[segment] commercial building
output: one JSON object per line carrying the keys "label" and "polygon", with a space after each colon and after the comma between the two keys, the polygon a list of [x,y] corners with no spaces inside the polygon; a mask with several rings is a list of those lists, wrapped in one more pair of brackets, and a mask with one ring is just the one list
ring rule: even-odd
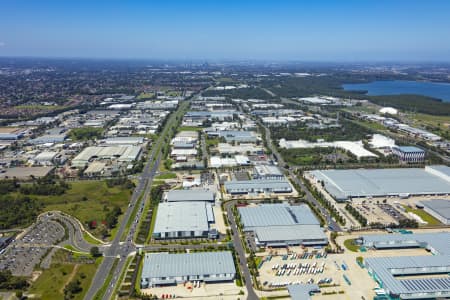
{"label": "commercial building", "polygon": [[357,197],[376,197],[397,196],[401,197],[431,195],[445,195],[450,194],[450,167],[444,166],[428,166],[424,168],[376,169],[331,170],[318,170],[307,172],[307,177],[317,182],[322,182],[328,193],[333,196],[336,200],[341,201]]}
{"label": "commercial building", "polygon": [[154,239],[190,238],[213,238],[217,236],[217,231],[210,226],[214,223],[214,215],[211,203],[200,201],[202,202],[164,202],[159,204],[153,234]]}
{"label": "commercial building", "polygon": [[435,199],[433,200],[425,201],[421,201],[420,203],[423,207],[424,210],[431,215],[441,222],[441,223],[446,225],[450,225],[450,200],[442,199]]}
{"label": "commercial building", "polygon": [[214,192],[207,190],[195,189],[191,189],[193,190],[172,190],[166,193],[166,201],[169,202],[183,202],[198,201],[215,202]]}
{"label": "commercial building", "polygon": [[397,146],[392,148],[392,151],[394,155],[398,157],[400,161],[410,163],[419,163],[424,162],[425,158],[425,151],[417,147],[411,146]]}
{"label": "commercial building", "polygon": [[263,204],[256,206],[250,206],[238,208],[241,223],[245,232],[253,232],[255,236],[255,240],[256,244],[262,246],[283,247],[289,245],[324,245],[328,244],[328,240],[318,221],[308,206],[306,205],[291,206],[286,204]]}
{"label": "commercial building", "polygon": [[293,189],[290,184],[287,180],[283,179],[284,180],[252,180],[238,181],[234,180],[225,182],[224,186],[226,193],[234,195],[245,194],[262,194],[285,193],[292,193]]}
{"label": "commercial building", "polygon": [[143,268],[141,278],[141,288],[146,288],[164,285],[172,285],[189,281],[202,281],[210,283],[219,282],[225,282],[235,280],[236,271],[231,251],[223,251],[221,252],[202,252],[177,254],[159,253],[148,253],[145,255]]}

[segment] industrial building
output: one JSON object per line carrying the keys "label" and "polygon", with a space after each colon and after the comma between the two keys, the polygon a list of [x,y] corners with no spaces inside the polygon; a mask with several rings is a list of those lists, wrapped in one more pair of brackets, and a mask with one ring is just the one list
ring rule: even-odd
{"label": "industrial building", "polygon": [[224,158],[217,156],[213,156],[210,158],[210,162],[209,166],[212,168],[230,167],[243,166],[247,166],[251,165],[251,161],[249,160],[248,156],[242,155],[236,155],[233,157],[228,157]]}
{"label": "industrial building", "polygon": [[369,273],[379,284],[382,289],[391,297],[395,299],[430,299],[450,297],[450,279],[448,275],[450,271],[450,232],[440,232],[436,233],[396,234],[387,234],[365,235],[360,237],[360,241],[363,246],[378,249],[424,248],[434,254],[430,256],[404,256],[386,257],[366,258],[364,263]]}
{"label": "industrial building", "polygon": [[215,200],[214,194],[212,191],[206,190],[197,189],[194,189],[190,190],[172,190],[166,193],[166,201],[169,202],[182,202],[199,201],[214,202]]}
{"label": "industrial building", "polygon": [[290,296],[292,300],[311,300],[311,294],[318,293],[320,292],[320,289],[318,285],[314,284],[293,284],[287,286],[288,291]]}
{"label": "industrial building", "polygon": [[262,146],[258,146],[254,144],[250,143],[242,143],[238,145],[233,145],[226,143],[219,143],[217,147],[218,152],[221,154],[240,154],[238,153],[245,154],[264,154],[264,151]]}
{"label": "industrial building", "polygon": [[423,209],[438,220],[443,224],[446,225],[450,225],[450,200],[442,199],[432,199],[434,200],[425,201],[421,201],[419,206],[423,206]]}
{"label": "industrial building", "polygon": [[251,131],[250,131],[249,131],[227,130],[229,131],[208,131],[207,134],[210,137],[215,137],[224,138],[226,142],[230,142],[251,143],[256,143],[259,139],[255,132]]}
{"label": "industrial building", "polygon": [[424,162],[425,158],[425,151],[417,147],[411,146],[397,146],[392,148],[392,153],[399,158],[400,161],[408,163],[420,163]]}
{"label": "industrial building", "polygon": [[281,180],[284,178],[284,174],[282,172],[277,166],[271,165],[258,165],[254,167],[253,177],[254,179],[267,180]]}
{"label": "industrial building", "polygon": [[28,141],[29,144],[37,145],[48,144],[60,143],[64,142],[67,137],[67,130],[64,128],[54,128],[47,130],[46,133],[34,139]]}
{"label": "industrial building", "polygon": [[189,281],[202,281],[210,283],[219,282],[225,282],[235,280],[236,271],[231,251],[221,251],[219,252],[201,252],[176,254],[162,253],[147,253],[145,255],[141,278],[141,288],[146,288],[164,285],[172,285]]}
{"label": "industrial building", "polygon": [[89,162],[95,159],[101,159],[116,160],[119,162],[124,162],[129,163],[135,161],[141,153],[141,147],[138,146],[123,145],[119,146],[113,146],[99,147],[97,146],[87,147],[72,160],[72,167],[83,167],[87,166]]}
{"label": "industrial building", "polygon": [[28,129],[27,128],[9,127],[0,127],[0,140],[16,140],[20,139],[24,136]]}
{"label": "industrial building", "polygon": [[428,166],[424,168],[377,169],[330,170],[318,170],[307,172],[307,176],[317,182],[322,182],[325,188],[329,194],[339,201],[344,201],[356,197],[378,197],[395,196],[402,197],[432,195],[446,195],[450,194],[450,167],[444,166]]}
{"label": "industrial building", "polygon": [[[365,258],[365,265],[369,273],[391,297],[403,299],[433,299],[450,297],[450,278],[448,275],[450,271],[450,255],[437,256],[414,256],[392,257],[387,257]],[[407,277],[401,279],[402,275]],[[432,277],[426,275],[433,275]]]}
{"label": "industrial building", "polygon": [[112,137],[104,140],[104,144],[109,145],[129,145],[138,146],[143,144],[144,142],[144,138],[142,137]]}
{"label": "industrial building", "polygon": [[159,204],[154,228],[153,235],[154,239],[190,238],[213,238],[217,237],[217,230],[211,226],[215,222],[214,215],[211,203],[200,201],[195,202],[164,202]]}
{"label": "industrial building", "polygon": [[225,182],[224,186],[226,193],[233,195],[246,194],[262,194],[285,193],[292,193],[293,190],[290,184],[287,180],[283,179],[284,180],[252,180],[238,181],[234,180]]}
{"label": "industrial building", "polygon": [[436,255],[450,255],[450,232],[440,232],[436,233],[426,233],[404,234],[384,234],[364,235],[360,237],[361,243],[364,247],[378,249],[393,249],[416,248],[422,248],[427,250]]}
{"label": "industrial building", "polygon": [[318,221],[308,206],[306,205],[291,206],[287,204],[263,204],[256,206],[239,207],[238,210],[244,232],[253,232],[255,236],[256,245],[263,246],[280,247],[298,245],[328,245],[328,240]]}

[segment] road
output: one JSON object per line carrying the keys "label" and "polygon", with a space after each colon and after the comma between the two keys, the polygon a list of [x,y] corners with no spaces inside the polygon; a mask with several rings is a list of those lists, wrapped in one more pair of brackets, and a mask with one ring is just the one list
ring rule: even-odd
{"label": "road", "polygon": [[[127,256],[135,252],[137,248],[133,241],[134,236],[146,203],[149,199],[149,196],[153,180],[160,164],[165,139],[172,129],[172,125],[176,123],[175,116],[186,106],[182,103],[178,109],[167,120],[166,125],[161,134],[153,146],[149,157],[130,200],[130,204],[120,222],[119,228],[113,241],[103,254],[104,258],[97,271],[85,298],[89,300],[94,299],[95,295],[103,285],[107,277],[112,273],[112,278],[102,298],[101,299],[110,300],[119,282],[120,275],[125,266]],[[135,211],[136,204],[140,206],[137,210],[136,215],[129,228],[127,228],[130,219]],[[115,259],[119,259],[117,266],[112,270]],[[126,235],[125,241],[121,243],[121,239],[124,234]]]}
{"label": "road", "polygon": [[248,300],[259,299],[254,290],[253,285],[252,277],[249,270],[245,253],[245,250],[243,246],[239,235],[239,231],[236,224],[232,209],[237,201],[231,200],[224,204],[224,209],[226,210],[227,214],[228,221],[231,227],[233,242],[236,252],[238,256],[240,268],[242,272],[242,275],[245,281],[245,285],[248,293]]}

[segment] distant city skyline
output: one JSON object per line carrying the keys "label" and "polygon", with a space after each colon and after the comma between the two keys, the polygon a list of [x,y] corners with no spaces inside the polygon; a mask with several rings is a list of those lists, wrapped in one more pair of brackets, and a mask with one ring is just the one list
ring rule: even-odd
{"label": "distant city skyline", "polygon": [[450,61],[450,1],[439,0],[429,1],[275,1],[123,1],[116,0],[106,1],[17,1],[3,1],[0,12],[0,56],[143,59],[210,60],[242,60],[347,61]]}

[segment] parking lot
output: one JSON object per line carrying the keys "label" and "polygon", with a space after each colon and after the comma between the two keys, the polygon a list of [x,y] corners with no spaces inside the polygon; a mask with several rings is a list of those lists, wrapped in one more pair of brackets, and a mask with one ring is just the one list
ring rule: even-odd
{"label": "parking lot", "polygon": [[369,224],[372,223],[380,223],[384,225],[388,225],[393,223],[398,224],[400,220],[408,218],[402,213],[404,212],[395,205],[392,205],[388,203],[384,203],[381,201],[360,201],[356,200],[352,205],[356,209],[367,219]]}
{"label": "parking lot", "polygon": [[11,270],[12,274],[16,276],[31,276],[34,269],[48,252],[51,246],[60,242],[65,237],[65,231],[63,226],[57,222],[53,221],[48,221],[44,222],[40,222],[35,225],[27,232],[22,236],[13,241],[0,257],[0,269],[7,269]]}

